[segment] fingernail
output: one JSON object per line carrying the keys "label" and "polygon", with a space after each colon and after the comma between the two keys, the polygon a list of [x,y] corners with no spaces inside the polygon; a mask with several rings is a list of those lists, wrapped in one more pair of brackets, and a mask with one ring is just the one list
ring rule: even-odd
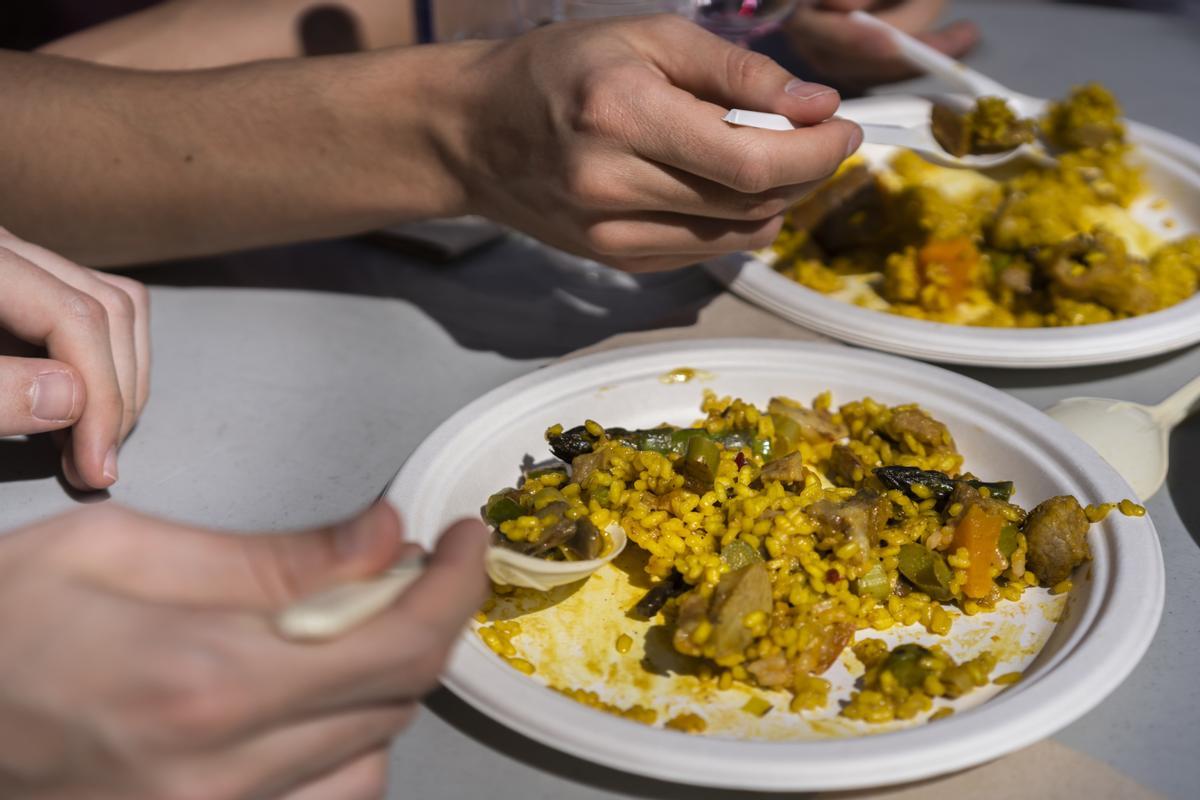
{"label": "fingernail", "polygon": [[856,152],[862,144],[864,134],[862,130],[858,125],[854,125],[854,128],[850,135],[845,156],[848,157]]}
{"label": "fingernail", "polygon": [[31,413],[37,419],[50,422],[64,421],[71,418],[75,403],[75,382],[68,373],[61,371],[42,373],[36,379],[31,390]]}
{"label": "fingernail", "polygon": [[799,79],[793,79],[786,84],[785,89],[786,93],[800,100],[810,100],[822,96],[836,93],[837,90],[828,86],[822,84],[804,81]]}
{"label": "fingernail", "polygon": [[118,478],[117,455],[117,450],[114,445],[106,454],[103,470],[104,477],[112,482],[116,482]]}

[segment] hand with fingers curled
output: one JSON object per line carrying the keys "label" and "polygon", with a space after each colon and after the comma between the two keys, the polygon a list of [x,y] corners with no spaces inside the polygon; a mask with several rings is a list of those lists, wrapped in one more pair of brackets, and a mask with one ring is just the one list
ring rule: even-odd
{"label": "hand with fingers curled", "polygon": [[148,293],[143,285],[127,277],[87,269],[0,229],[0,430],[0,436],[62,431],[64,477],[78,490],[104,489],[118,480],[118,448],[136,422],[146,402],[149,388],[149,342]]}
{"label": "hand with fingers curled", "polygon": [[[444,137],[465,187],[471,212],[491,217],[558,247],[630,271],[666,270],[727,253],[766,246],[777,236],[786,209],[834,171],[861,144],[862,132],[854,123],[834,117],[840,96],[827,86],[800,81],[766,56],[739,48],[681,18],[662,16],[549,26],[505,42],[482,44],[466,80],[474,85],[459,137]],[[721,119],[733,107],[783,114],[801,127],[785,133],[729,125]]]}
{"label": "hand with fingers curled", "polygon": [[949,0],[820,0],[799,7],[785,24],[784,31],[790,45],[822,78],[846,89],[859,90],[918,76],[919,72],[902,59],[891,41],[878,30],[861,24],[847,15],[853,11],[867,11],[951,57],[960,57],[972,49],[980,38],[979,28],[970,21],[960,20],[938,27],[934,27]]}
{"label": "hand with fingers curled", "polygon": [[337,640],[318,644],[289,642],[274,632],[273,616],[298,599],[337,584],[378,574],[417,546],[404,541],[398,515],[381,503],[344,524],[301,533],[248,535],[201,530],[153,519],[111,504],[88,507],[0,537],[0,676],[0,796],[31,799],[81,797],[117,800],[280,798],[295,800],[377,798],[384,792],[388,741],[411,721],[420,697],[434,687],[454,640],[483,600],[487,585],[482,565],[487,533],[479,521],[462,520],[445,531],[422,573],[391,608]]}

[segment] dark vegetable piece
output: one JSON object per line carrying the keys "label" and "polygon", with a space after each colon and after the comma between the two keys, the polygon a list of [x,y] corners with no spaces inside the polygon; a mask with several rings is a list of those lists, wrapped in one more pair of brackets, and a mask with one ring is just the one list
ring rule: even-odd
{"label": "dark vegetable piece", "polygon": [[902,466],[888,466],[874,469],[874,473],[887,488],[902,491],[912,499],[921,499],[912,490],[913,485],[921,485],[926,487],[934,498],[944,499],[951,494],[958,483],[963,483],[976,488],[987,488],[992,496],[999,500],[1007,501],[1012,495],[1014,488],[1012,481],[992,482],[984,482],[972,479],[952,478],[942,472]]}
{"label": "dark vegetable piece", "polygon": [[576,560],[587,560],[599,557],[604,549],[605,545],[605,535],[586,517],[581,517],[576,523],[574,535],[563,545],[563,550]]}
{"label": "dark vegetable piece", "polygon": [[680,595],[689,588],[681,573],[674,571],[670,575],[650,589],[635,606],[635,613],[646,620],[655,616],[670,598]]}
{"label": "dark vegetable piece", "polygon": [[751,564],[761,562],[763,558],[759,551],[746,542],[740,539],[736,539],[721,549],[720,557],[729,567],[731,571],[735,571]]}
{"label": "dark vegetable piece", "polygon": [[682,473],[686,479],[689,490],[701,494],[712,489],[720,460],[720,450],[715,442],[705,437],[695,436],[688,442],[686,454],[683,461]]}
{"label": "dark vegetable piece", "polygon": [[882,565],[877,563],[869,570],[855,581],[855,593],[859,596],[870,596],[882,603],[892,592],[887,574]]}
{"label": "dark vegetable piece", "polygon": [[490,496],[484,508],[483,514],[485,521],[494,527],[498,527],[502,522],[517,518],[525,513],[520,504],[508,493],[512,490],[506,490]]}
{"label": "dark vegetable piece", "polygon": [[[746,431],[732,431],[713,435],[703,428],[690,428],[684,429],[664,427],[631,431],[621,428],[606,429],[607,438],[621,442],[640,451],[650,451],[665,454],[686,455],[691,439],[702,438],[732,450],[748,447],[761,457],[770,453],[770,441],[759,439]],[[581,455],[591,453],[597,440],[582,426],[578,426],[548,439],[552,453],[561,460],[569,462]]]}
{"label": "dark vegetable piece", "polygon": [[887,657],[882,666],[882,670],[890,672],[899,684],[908,689],[913,689],[921,686],[930,672],[921,662],[933,654],[926,647],[911,643],[897,646]]}
{"label": "dark vegetable piece", "polygon": [[951,572],[941,555],[922,545],[909,543],[900,546],[898,570],[918,590],[928,595],[933,599],[940,602],[949,601],[952,596],[950,585],[952,577]]}

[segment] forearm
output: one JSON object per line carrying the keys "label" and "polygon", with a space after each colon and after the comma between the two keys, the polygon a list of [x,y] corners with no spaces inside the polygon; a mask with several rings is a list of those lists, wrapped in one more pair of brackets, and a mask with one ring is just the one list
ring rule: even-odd
{"label": "forearm", "polygon": [[41,52],[116,66],[162,70],[198,69],[264,59],[292,57],[305,54],[301,34],[304,17],[316,8],[335,9],[344,13],[361,49],[370,50],[415,42],[413,0],[341,0],[333,4],[308,0],[172,0],[58,40],[41,48]]}
{"label": "forearm", "polygon": [[6,119],[0,130],[0,224],[82,263],[104,265],[205,254],[239,248],[347,234],[405,219],[460,213],[466,195],[449,152],[462,150],[458,108],[464,107],[465,78],[448,84],[438,76],[467,75],[483,44],[389,50],[353,56],[263,63],[196,72],[148,73],[104,68],[63,59],[0,52],[0,104]]}

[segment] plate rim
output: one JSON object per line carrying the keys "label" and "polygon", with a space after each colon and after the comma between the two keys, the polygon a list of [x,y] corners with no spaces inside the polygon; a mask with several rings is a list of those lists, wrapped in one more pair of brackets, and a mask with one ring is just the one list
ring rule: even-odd
{"label": "plate rim", "polygon": [[[704,262],[705,270],[730,291],[787,321],[842,341],[882,351],[940,363],[987,367],[1043,369],[1121,363],[1174,351],[1200,341],[1200,293],[1162,311],[1129,319],[1069,328],[986,328],[916,319],[865,308],[837,300],[779,276],[767,263],[751,252],[741,252]],[[1126,120],[1133,140],[1191,175],[1200,192],[1200,147],[1181,137],[1143,123]],[[845,101],[847,108],[875,109],[889,105],[908,105],[926,100],[914,95],[885,94]],[[1090,343],[1085,351],[1077,346],[1080,339]],[[927,337],[937,337],[940,343],[930,344]]]}
{"label": "plate rim", "polygon": [[[1147,573],[1136,576],[1105,568],[1097,611],[1084,634],[1039,679],[993,698],[965,715],[900,731],[850,739],[795,742],[740,741],[713,737],[690,737],[681,763],[679,747],[670,762],[630,760],[630,749],[664,744],[661,737],[686,735],[645,726],[586,708],[497,663],[479,662],[470,655],[482,647],[468,631],[460,638],[441,682],[462,699],[489,718],[536,741],[606,767],[673,782],[770,791],[850,789],[902,783],[973,766],[1045,738],[1096,706],[1128,676],[1150,645],[1162,614],[1166,586],[1161,550],[1151,519],[1144,517],[1145,537],[1105,537],[1105,550],[1116,560],[1124,549],[1134,549],[1123,558],[1144,562]],[[1094,451],[1066,429],[1016,397],[963,375],[892,355],[848,348],[843,345],[776,339],[725,338],[676,341],[620,348],[564,360],[507,382],[471,402],[446,420],[413,451],[387,495],[403,508],[419,495],[422,478],[463,424],[488,409],[556,381],[586,382],[587,375],[617,365],[661,359],[658,369],[683,357],[700,368],[723,351],[771,352],[793,357],[807,353],[854,364],[873,363],[959,385],[959,394],[978,395],[1022,415],[1016,422],[1055,445],[1055,460],[1083,461],[1078,474],[1109,487],[1100,490],[1131,493],[1126,483]],[[1021,723],[1006,726],[1006,738],[980,750],[980,740],[990,738],[978,721],[980,714]],[[1103,662],[1104,670],[1091,669],[1088,681],[1078,681],[1060,672],[1067,661],[1086,658],[1088,664]],[[578,716],[582,711],[588,730],[601,732],[600,743],[586,734],[565,734],[557,720]],[[1113,617],[1103,615],[1117,595],[1137,624],[1114,629]],[[557,713],[538,716],[520,714],[527,698],[550,704]],[[897,758],[878,742],[899,744],[897,736],[912,744]],[[486,664],[489,691],[480,689],[470,674]],[[1120,596],[1110,591],[1118,581],[1140,580],[1136,592],[1122,582]],[[1003,715],[1018,698],[1025,706],[1018,715]],[[732,762],[743,765],[728,775],[719,765]],[[840,774],[828,770],[829,761],[843,762]],[[924,758],[911,760],[913,748],[924,751]],[[846,756],[848,743],[862,754]],[[1113,635],[1121,639],[1121,647],[1113,647]],[[795,758],[800,747],[806,758]]]}

